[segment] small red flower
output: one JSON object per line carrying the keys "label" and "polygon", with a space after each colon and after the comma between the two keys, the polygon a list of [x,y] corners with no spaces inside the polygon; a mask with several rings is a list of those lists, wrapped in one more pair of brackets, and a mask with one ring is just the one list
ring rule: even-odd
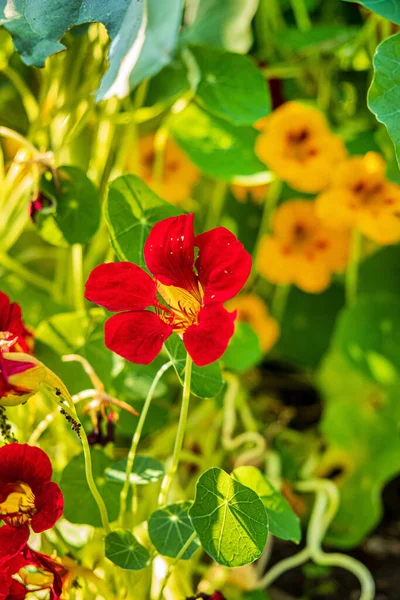
{"label": "small red flower", "polygon": [[22,317],[22,312],[18,303],[11,303],[9,297],[4,293],[0,291],[0,347],[7,346],[7,351],[30,352],[33,348],[33,335],[27,328],[23,322]]}
{"label": "small red flower", "polygon": [[[194,363],[201,366],[214,362],[222,356],[234,331],[235,312],[229,313],[222,304],[236,295],[243,288],[251,269],[251,257],[236,237],[225,228],[219,227],[197,236],[194,235],[193,222],[194,214],[164,219],[153,226],[144,246],[144,259],[153,278],[137,265],[127,262],[104,264],[94,269],[87,282],[85,297],[113,312],[120,312],[107,321],[105,327],[105,343],[108,348],[132,362],[140,364],[148,364],[158,355],[166,339],[174,332],[181,335],[186,348]],[[199,249],[195,261],[195,247]],[[155,311],[145,310],[151,306]]]}
{"label": "small red flower", "polygon": [[9,562],[0,564],[0,600],[25,600],[27,594],[40,591],[48,591],[47,600],[57,600],[61,597],[62,589],[62,578],[60,575],[60,565],[47,556],[38,552],[34,551],[25,545],[18,554],[16,554]]}
{"label": "small red flower", "polygon": [[52,528],[63,513],[63,497],[59,486],[55,483],[51,482],[52,468],[49,458],[41,449],[24,444],[13,443],[0,448],[0,519],[5,523],[0,529],[0,564],[16,555],[23,549],[27,542],[30,534],[29,525],[35,533],[39,533]]}

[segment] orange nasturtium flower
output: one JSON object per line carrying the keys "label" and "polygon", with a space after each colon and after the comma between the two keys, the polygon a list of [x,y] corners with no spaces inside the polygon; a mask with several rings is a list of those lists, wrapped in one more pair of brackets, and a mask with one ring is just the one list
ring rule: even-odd
{"label": "orange nasturtium flower", "polygon": [[332,175],[332,169],[346,158],[346,151],[342,140],[330,132],[328,124],[323,114],[316,109],[296,102],[288,102],[277,109],[269,116],[261,120],[257,127],[261,132],[256,143],[256,153],[263,162],[283,180],[296,190],[312,193],[320,191],[326,187]]}
{"label": "orange nasturtium flower", "polygon": [[257,259],[257,269],[260,274],[275,284],[286,284],[293,283],[306,292],[321,292],[330,285],[332,273],[343,271],[347,263],[349,252],[349,232],[342,232],[329,229],[317,216],[314,203],[302,200],[293,200],[280,205],[274,216],[272,235],[265,236],[261,241]]}
{"label": "orange nasturtium flower", "polygon": [[232,184],[231,187],[232,192],[237,201],[241,203],[245,203],[249,199],[256,204],[260,204],[264,202],[268,190],[269,184],[263,184],[252,186],[246,185]]}
{"label": "orange nasturtium flower", "polygon": [[168,201],[174,204],[179,204],[191,196],[192,189],[200,177],[200,173],[186,155],[172,139],[168,138],[164,151],[163,162],[162,182],[155,182],[153,175],[155,155],[154,141],[155,137],[153,133],[140,138],[139,145],[140,176],[155,192]]}
{"label": "orange nasturtium flower", "polygon": [[266,353],[273,347],[279,335],[279,326],[277,322],[268,312],[267,307],[262,298],[254,294],[242,294],[229,301],[226,305],[229,310],[238,310],[238,321],[249,323],[259,338],[261,350]]}
{"label": "orange nasturtium flower", "polygon": [[388,181],[385,176],[385,163],[382,157],[374,152],[370,152],[363,156],[354,156],[339,166],[329,189],[325,191],[316,199],[317,214],[332,227],[343,230],[356,227],[367,237],[381,244],[392,244],[400,241],[400,186]]}

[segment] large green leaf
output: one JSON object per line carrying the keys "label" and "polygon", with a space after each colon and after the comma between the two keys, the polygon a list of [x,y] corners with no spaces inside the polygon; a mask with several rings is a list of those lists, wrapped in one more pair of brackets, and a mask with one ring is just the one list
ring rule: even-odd
{"label": "large green leaf", "polygon": [[359,294],[375,294],[383,292],[400,296],[400,277],[397,276],[400,271],[400,246],[394,245],[395,246],[384,247],[374,254],[370,256],[360,264],[358,291]]}
{"label": "large green leaf", "polygon": [[131,532],[121,529],[117,529],[108,534],[105,539],[105,554],[108,559],[123,569],[128,570],[140,570],[146,567],[150,560],[150,555],[147,549],[138,542]]}
{"label": "large green leaf", "polygon": [[268,517],[261,500],[255,492],[234,479],[221,469],[217,468],[212,468],[201,475],[197,483],[195,501],[189,512],[194,527],[206,552],[220,564],[232,567],[240,566],[251,563],[260,557],[268,537]]}
{"label": "large green leaf", "polygon": [[[188,512],[192,504],[191,502],[181,502],[164,507],[154,512],[151,516],[148,523],[148,530],[151,541],[157,550],[161,555],[173,558],[177,557],[185,544],[192,535],[194,531]],[[186,550],[181,558],[188,561],[200,545],[200,541],[196,538]]]}
{"label": "large green leaf", "polygon": [[101,99],[115,95],[124,96],[129,92],[129,77],[138,59],[144,40],[146,20],[145,15],[144,0],[114,0],[112,6],[105,0],[93,0],[89,2],[82,0],[28,0],[15,0],[11,6],[8,0],[0,0],[0,25],[4,25],[12,35],[15,46],[26,64],[43,67],[47,56],[66,48],[59,40],[71,27],[89,22],[100,22],[104,24],[112,40],[108,56],[109,68],[102,81],[97,98]]}
{"label": "large green leaf", "polygon": [[[71,523],[92,525],[99,528],[102,524],[98,507],[94,499],[87,483],[86,477],[84,455],[81,453],[71,459],[64,469],[61,478],[60,484],[64,497],[64,515]],[[94,479],[107,508],[110,521],[114,521],[118,517],[119,509],[119,495],[123,485],[106,479],[105,474],[105,470],[113,465],[113,461],[106,456],[103,451],[95,449],[91,449],[91,453]]]}
{"label": "large green leaf", "polygon": [[257,158],[254,152],[254,147],[257,134],[256,130],[250,127],[237,127],[226,120],[212,115],[195,104],[191,105],[170,119],[171,131],[174,138],[195,164],[206,174],[212,177],[229,180],[236,176],[248,176],[266,172],[265,165]]}
{"label": "large green leaf", "polygon": [[[213,398],[220,392],[223,386],[223,382],[221,370],[218,361],[209,365],[202,367],[193,364],[192,370],[191,387],[191,393],[202,398]],[[178,335],[173,335],[165,342],[165,346],[173,363],[175,370],[182,384],[184,379],[184,373],[186,361],[186,351],[183,343]]]}
{"label": "large green leaf", "polygon": [[340,503],[338,512],[328,533],[327,542],[342,548],[357,547],[363,539],[378,523],[382,516],[382,504],[381,495],[384,485],[400,471],[400,444],[399,429],[400,411],[399,396],[400,390],[397,384],[388,395],[384,394],[378,385],[355,370],[337,350],[327,356],[320,374],[319,381],[325,404],[321,425],[321,429],[327,444],[327,449],[318,467],[317,474],[323,477],[333,477],[340,490]]}
{"label": "large green leaf", "polygon": [[105,215],[109,229],[112,244],[118,256],[122,260],[130,261],[144,267],[143,247],[150,230],[155,223],[165,218],[179,215],[182,211],[166,202],[156,195],[139,177],[132,175],[123,175],[112,182],[110,186],[107,200],[105,206]]}
{"label": "large green leaf", "polygon": [[[136,456],[134,460],[132,471],[129,480],[132,485],[147,485],[158,481],[164,474],[164,467],[159,461],[151,457],[143,456]],[[126,458],[106,468],[105,474],[107,478],[113,481],[125,482],[126,478],[127,460]]]}
{"label": "large green leaf", "polygon": [[262,474],[260,470],[252,466],[242,466],[235,469],[232,473],[232,477],[244,485],[254,490],[262,500],[268,516],[270,533],[279,538],[299,543],[301,539],[301,530],[299,520],[288,503],[282,495],[276,490],[267,477]]}
{"label": "large green leaf", "polygon": [[229,369],[235,371],[244,371],[259,363],[262,357],[262,353],[258,336],[248,323],[238,321],[235,326],[235,332],[229,343],[228,347],[221,359],[224,365]]}
{"label": "large green leaf", "polygon": [[251,23],[258,6],[258,0],[202,0],[198,3],[195,17],[189,28],[184,31],[183,38],[185,42],[223,48],[235,52],[245,53],[250,49],[253,39],[251,27]]}
{"label": "large green leaf", "polygon": [[199,78],[196,89],[196,97],[207,110],[219,117],[227,119],[236,125],[251,125],[270,112],[270,99],[266,82],[260,71],[249,57],[234,53],[202,46],[193,46],[189,49],[196,61],[199,71]]}
{"label": "large green leaf", "polygon": [[[364,0],[361,2],[358,0],[357,1],[361,4],[370,10],[390,20],[395,23],[400,24],[400,3],[396,0]],[[351,2],[354,0],[343,0],[347,2]]]}
{"label": "large green leaf", "polygon": [[53,206],[38,212],[36,219],[36,223],[42,237],[47,241],[58,246],[66,246],[74,244],[85,244],[96,232],[100,224],[100,199],[97,189],[82,170],[73,166],[64,166],[57,169],[59,186],[58,190],[53,177],[50,181],[44,176],[41,181],[40,186],[42,193],[53,201]]}
{"label": "large green leaf", "polygon": [[360,297],[351,307],[346,309],[341,315],[336,332],[336,341],[343,353],[354,366],[382,385],[392,385],[400,375],[400,301],[397,296],[383,295]]}
{"label": "large green leaf", "polygon": [[[400,111],[399,99],[400,79],[400,33],[397,34],[385,40],[379,45],[374,58],[374,77],[368,95],[368,105],[370,109],[376,116],[378,120],[386,126],[390,136],[395,146],[398,162],[400,159],[400,129],[399,125]],[[400,11],[400,5],[398,7]]]}
{"label": "large green leaf", "polygon": [[182,0],[147,0],[147,23],[144,43],[138,60],[130,76],[130,87],[133,88],[145,79],[149,78],[157,73],[171,61],[173,51],[177,41],[178,33],[181,24],[183,4]]}

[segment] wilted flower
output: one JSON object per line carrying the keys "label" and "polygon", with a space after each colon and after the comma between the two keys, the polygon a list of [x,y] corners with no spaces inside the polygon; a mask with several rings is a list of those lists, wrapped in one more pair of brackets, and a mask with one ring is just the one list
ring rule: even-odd
{"label": "wilted flower", "polygon": [[[152,227],[144,248],[144,256],[148,270],[152,273],[153,278],[137,265],[127,262],[100,265],[92,272],[86,285],[86,298],[110,310],[121,313],[110,318],[105,324],[105,342],[107,347],[128,360],[141,364],[148,364],[158,355],[166,339],[174,332],[180,334],[188,352],[195,363],[202,366],[219,359],[223,354],[234,331],[235,313],[229,313],[222,304],[236,295],[243,288],[251,269],[251,258],[237,238],[227,229],[219,227],[195,237],[193,227],[193,215],[183,215],[162,220]],[[195,261],[195,246],[199,252]],[[154,311],[145,309],[151,306]]]}
{"label": "wilted flower", "polygon": [[13,443],[0,448],[0,519],[5,523],[0,529],[0,564],[18,554],[25,546],[29,538],[31,527],[34,532],[39,533],[52,528],[63,513],[63,497],[59,486],[51,481],[52,473],[52,468],[49,458],[41,449],[24,444]]}
{"label": "wilted flower", "polygon": [[349,253],[349,236],[347,232],[339,232],[328,228],[317,216],[314,203],[301,200],[294,200],[280,205],[274,216],[272,235],[265,236],[261,241],[260,247],[257,258],[257,271],[272,282],[278,284],[286,284],[293,283],[306,292],[321,292],[329,286],[333,273],[344,271],[347,262]]}
{"label": "wilted flower", "polygon": [[400,241],[400,186],[389,182],[385,176],[385,163],[381,156],[374,152],[369,152],[364,157],[358,156],[352,157],[338,167],[332,180],[330,188],[321,194],[316,201],[316,206],[319,217],[331,227],[343,230],[356,227],[367,237],[381,244],[392,244]]}
{"label": "wilted flower", "polygon": [[256,153],[262,161],[284,181],[297,190],[311,193],[320,191],[327,186],[332,175],[332,171],[342,161],[346,158],[346,151],[342,140],[330,132],[328,124],[323,114],[316,109],[296,102],[288,102],[277,109],[269,116],[261,120],[257,126],[261,131],[256,143]]}

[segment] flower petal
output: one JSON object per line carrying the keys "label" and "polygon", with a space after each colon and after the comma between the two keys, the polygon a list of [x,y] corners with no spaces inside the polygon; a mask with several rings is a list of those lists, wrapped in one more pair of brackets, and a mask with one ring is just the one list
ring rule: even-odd
{"label": "flower petal", "polygon": [[144,247],[144,256],[147,267],[154,277],[163,284],[176,286],[192,292],[198,292],[198,287],[194,270],[194,235],[193,224],[194,214],[167,218],[155,224],[151,230]]}
{"label": "flower petal", "polygon": [[221,304],[211,304],[203,308],[199,314],[199,323],[188,328],[183,337],[184,344],[188,352],[196,365],[203,366],[218,360],[224,353],[231,338],[234,332],[234,322],[237,315],[237,311],[229,313]]}
{"label": "flower petal", "polygon": [[86,284],[85,298],[104,307],[109,311],[116,312],[130,310],[141,310],[154,305],[156,298],[156,287],[155,283],[152,279],[145,271],[135,264],[128,262],[121,262],[119,263],[109,263],[100,265],[92,271]]}
{"label": "flower petal", "polygon": [[0,564],[8,560],[20,552],[22,548],[26,545],[30,535],[29,528],[27,525],[18,528],[4,525],[0,529]]}
{"label": "flower petal", "polygon": [[63,495],[58,485],[52,482],[49,482],[43,485],[41,492],[35,497],[35,507],[37,512],[32,519],[31,526],[35,533],[40,533],[46,530],[51,529],[61,516],[62,516],[64,505]]}
{"label": "flower petal", "polygon": [[196,261],[196,266],[200,282],[204,290],[204,303],[217,302],[224,302],[232,298],[242,289],[248,278],[251,270],[252,260],[250,255],[236,236],[224,227],[218,227],[195,237],[195,243],[199,248],[199,255]]}
{"label": "flower petal", "polygon": [[0,482],[6,483],[9,482],[21,481],[28,484],[32,489],[34,493],[37,488],[50,481],[52,474],[52,467],[49,459],[45,452],[38,448],[25,444],[13,443],[4,446],[0,448]]}
{"label": "flower petal", "polygon": [[164,342],[172,333],[172,328],[161,320],[157,314],[149,311],[138,311],[136,312],[129,312],[115,315],[108,320],[105,325],[105,343],[108,348],[117,354],[134,363],[139,364],[148,364],[154,360],[161,350]]}

